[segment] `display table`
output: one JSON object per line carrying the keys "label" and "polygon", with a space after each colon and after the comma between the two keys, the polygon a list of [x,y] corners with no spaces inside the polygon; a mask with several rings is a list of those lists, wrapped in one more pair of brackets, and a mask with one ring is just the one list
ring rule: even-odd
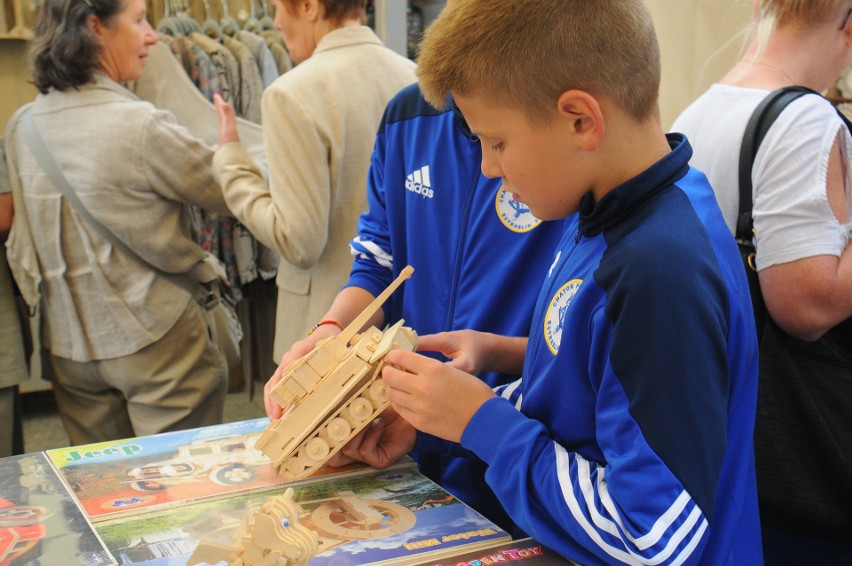
{"label": "display table", "polygon": [[[321,552],[309,561],[309,565],[422,564],[459,564],[457,558],[498,553],[503,561],[538,560],[540,564],[571,564],[532,541],[512,541],[509,535],[421,474],[409,457],[382,471],[356,464],[336,469],[324,468],[309,478],[289,483],[276,475],[270,460],[253,446],[269,421],[264,418],[177,432],[53,450],[0,459],[0,563],[15,565],[28,563],[82,565],[125,564],[183,565],[201,540],[232,544],[238,525],[264,502],[292,487],[301,522],[317,533]],[[366,509],[378,519],[370,522],[352,516],[351,509]]]}

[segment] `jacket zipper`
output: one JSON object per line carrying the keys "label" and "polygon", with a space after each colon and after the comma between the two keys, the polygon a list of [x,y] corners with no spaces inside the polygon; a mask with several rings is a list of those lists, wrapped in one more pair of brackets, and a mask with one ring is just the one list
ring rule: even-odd
{"label": "jacket zipper", "polygon": [[[463,210],[459,234],[457,243],[456,256],[452,279],[451,294],[448,307],[447,316],[444,327],[447,331],[451,329],[451,324],[454,319],[454,313],[456,302],[457,292],[462,262],[462,258],[466,234],[467,227],[470,221],[470,211],[478,179],[478,169],[476,169],[476,174],[473,175],[468,187],[468,191]],[[476,152],[481,162],[481,154],[477,150]],[[475,143],[478,147],[478,142],[470,142]]]}

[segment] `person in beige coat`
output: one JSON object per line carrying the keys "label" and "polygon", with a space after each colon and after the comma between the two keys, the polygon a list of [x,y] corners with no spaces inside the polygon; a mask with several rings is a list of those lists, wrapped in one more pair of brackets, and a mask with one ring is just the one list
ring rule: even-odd
{"label": "person in beige coat", "polygon": [[[218,281],[216,270],[194,238],[188,204],[194,204],[216,212],[228,211],[211,169],[213,151],[176,122],[173,115],[137,98],[120,84],[140,78],[149,49],[158,39],[146,18],[145,0],[49,0],[44,5],[31,49],[34,81],[40,93],[34,103],[19,110],[10,120],[5,137],[15,215],[7,243],[9,265],[28,305],[43,308],[44,343],[53,369],[53,390],[62,421],[72,444],[90,443],[221,423],[227,382],[226,360],[217,346],[215,324],[201,295],[174,283],[175,276],[191,276],[199,283]],[[45,172],[44,154],[53,158],[81,207],[71,202],[58,190],[59,176]],[[23,119],[30,118],[46,149],[35,153]],[[110,232],[127,250],[100,231],[83,211]]]}
{"label": "person in beige coat", "polygon": [[347,279],[351,261],[348,242],[356,234],[359,215],[366,210],[366,179],[376,132],[386,104],[402,87],[415,82],[415,63],[387,49],[371,29],[360,24],[366,0],[275,0],[276,11],[275,22],[297,66],[277,79],[262,95],[264,142],[269,169],[268,185],[235,133],[233,109],[218,99],[223,136],[214,158],[214,172],[233,214],[265,245],[279,252],[282,258],[277,275],[278,296],[273,361],[280,362],[282,356],[317,323]]}

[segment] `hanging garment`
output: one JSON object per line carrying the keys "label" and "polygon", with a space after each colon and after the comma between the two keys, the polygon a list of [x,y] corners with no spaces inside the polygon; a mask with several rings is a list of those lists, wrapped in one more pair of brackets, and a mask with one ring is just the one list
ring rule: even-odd
{"label": "hanging garment", "polygon": [[269,86],[280,74],[275,60],[264,38],[258,34],[243,30],[239,34],[240,41],[249,48],[255,58],[262,80],[263,88]]}
{"label": "hanging garment", "polygon": [[240,107],[240,70],[238,61],[231,51],[218,41],[202,33],[190,33],[187,37],[204,50],[211,59],[218,72],[222,88],[222,98],[236,109]]}
{"label": "hanging garment", "polygon": [[261,35],[263,36],[276,62],[278,69],[279,75],[285,73],[293,68],[294,64],[287,50],[280,33],[276,30],[264,30]]}
{"label": "hanging garment", "polygon": [[[196,136],[213,146],[218,145],[219,133],[219,126],[215,107],[205,98],[188,77],[167,46],[158,42],[149,48],[149,54],[144,73],[140,79],[130,85],[130,90],[140,98],[148,101],[160,108],[171,111],[180,123]],[[262,170],[266,170],[266,159],[263,144],[263,134],[261,126],[246,120],[238,118],[237,125],[242,143]]]}
{"label": "hanging garment", "polygon": [[211,59],[202,49],[185,36],[176,36],[160,35],[159,40],[167,45],[184,69],[189,78],[206,99],[212,102],[214,94],[223,94],[218,72]]}
{"label": "hanging garment", "polygon": [[235,107],[237,114],[255,123],[261,124],[261,97],[263,90],[263,81],[255,58],[250,49],[238,39],[234,37],[226,36],[222,39],[224,46],[231,50],[239,65],[240,80],[239,85],[240,94],[238,103]]}

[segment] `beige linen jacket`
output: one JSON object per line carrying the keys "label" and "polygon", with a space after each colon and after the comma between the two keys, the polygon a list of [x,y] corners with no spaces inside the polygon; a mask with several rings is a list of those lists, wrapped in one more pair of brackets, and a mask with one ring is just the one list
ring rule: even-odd
{"label": "beige linen jacket", "polygon": [[359,26],[338,29],[324,36],[311,57],[283,75],[265,90],[262,101],[264,142],[269,170],[268,187],[245,149],[238,143],[225,144],[216,151],[213,168],[232,212],[261,242],[282,255],[277,275],[278,296],[274,356],[276,364],[296,340],[301,339],[326,311],[337,293],[346,282],[352,262],[348,242],[356,235],[358,216],[367,209],[366,180],[377,128],[387,102],[403,87],[416,81],[414,63],[386,48],[370,28]]}
{"label": "beige linen jacket", "polygon": [[[18,314],[18,310],[13,288],[11,275],[6,258],[5,248],[0,248],[0,389],[16,385],[26,380],[28,377],[22,332],[22,322]],[[10,193],[11,189],[8,177],[4,148],[0,139],[0,194]]]}
{"label": "beige linen jacket", "polygon": [[[100,73],[95,82],[76,89],[40,95],[33,108],[34,123],[57,164],[89,213],[147,262],[170,274],[205,271],[204,253],[194,238],[187,204],[195,204],[216,212],[228,212],[219,186],[213,178],[211,167],[213,151],[178,124],[171,113],[157,109]],[[22,108],[11,118],[5,134],[16,214],[6,246],[11,269],[29,305],[44,296],[44,346],[58,356],[81,362],[119,357],[137,352],[162,337],[177,321],[191,297],[189,293],[113,246],[68,204],[38,165],[19,129]]]}

